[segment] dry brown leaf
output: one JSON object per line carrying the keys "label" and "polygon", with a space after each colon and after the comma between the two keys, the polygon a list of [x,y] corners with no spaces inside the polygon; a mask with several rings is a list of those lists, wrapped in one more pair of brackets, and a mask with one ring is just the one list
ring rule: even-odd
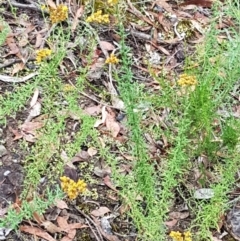
{"label": "dry brown leaf", "polygon": [[33,217],[38,224],[42,224],[45,220],[43,215],[39,215],[37,212],[34,212],[33,215]]}
{"label": "dry brown leaf", "polygon": [[68,226],[64,231],[68,232],[70,230],[75,229],[79,229],[89,227],[87,225],[80,223],[71,223],[73,224],[68,224]]}
{"label": "dry brown leaf", "polygon": [[56,206],[60,209],[68,209],[68,206],[66,202],[62,200],[56,200],[55,203],[56,201]]}
{"label": "dry brown leaf", "polygon": [[58,216],[57,219],[58,226],[64,230],[65,229],[68,227],[68,221],[67,223],[68,217],[65,216],[65,217]]}
{"label": "dry brown leaf", "polygon": [[35,48],[39,48],[42,44],[42,43],[44,40],[44,39],[40,33],[37,33],[36,36]]}
{"label": "dry brown leaf", "polygon": [[34,235],[38,236],[48,241],[56,241],[55,239],[50,236],[47,232],[42,230],[42,229],[39,228],[26,225],[21,225],[19,228],[20,231],[28,233]]}
{"label": "dry brown leaf", "polygon": [[35,117],[39,116],[41,113],[41,104],[40,102],[36,102],[34,106],[31,108],[28,116],[26,120],[25,119],[25,123],[29,122]]}
{"label": "dry brown leaf", "polygon": [[188,217],[189,216],[189,212],[187,211],[183,211],[185,212],[170,212],[169,214],[169,218],[174,219],[184,219]]}
{"label": "dry brown leaf", "polygon": [[79,18],[83,15],[84,11],[84,7],[82,4],[82,7],[81,5],[79,9],[78,7],[78,9],[72,23],[71,31],[74,32],[79,22]]}
{"label": "dry brown leaf", "polygon": [[100,43],[100,48],[106,50],[107,51],[111,51],[115,49],[115,46],[112,44],[106,41],[100,41],[99,45]]}
{"label": "dry brown leaf", "polygon": [[33,72],[35,73],[30,73],[29,75],[22,77],[13,77],[5,75],[0,75],[0,80],[4,82],[13,83],[19,83],[24,82],[30,79],[38,74],[37,72]]}
{"label": "dry brown leaf", "polygon": [[16,55],[18,53],[19,53],[20,50],[19,49],[15,42],[14,37],[11,35],[7,37],[6,42],[10,50],[10,51],[5,57],[9,55],[13,55],[11,54]]}
{"label": "dry brown leaf", "polygon": [[63,231],[65,231],[60,228],[61,227],[58,227],[50,221],[44,221],[42,224],[47,231],[53,234],[55,233],[59,233]]}
{"label": "dry brown leaf", "polygon": [[81,151],[75,155],[78,157],[79,157],[84,160],[88,160],[90,157],[89,153],[86,151]]}
{"label": "dry brown leaf", "polygon": [[56,6],[56,5],[53,0],[47,0],[47,5],[54,9],[58,8]]}
{"label": "dry brown leaf", "polygon": [[44,125],[44,123],[40,122],[27,122],[23,123],[20,127],[20,129],[26,133],[35,134],[35,131],[43,127]]}
{"label": "dry brown leaf", "polygon": [[18,63],[13,66],[12,75],[12,76],[20,71],[24,69],[25,65],[22,61],[21,63]]}
{"label": "dry brown leaf", "polygon": [[111,189],[117,192],[119,191],[113,186],[113,185],[109,176],[107,174],[107,176],[103,178],[103,180],[104,184],[110,188]]}
{"label": "dry brown leaf", "polygon": [[159,45],[154,43],[154,42],[149,41],[149,43],[159,50],[163,53],[168,56],[170,56],[170,54],[168,50],[167,50],[163,47]]}
{"label": "dry brown leaf", "polygon": [[36,103],[38,99],[39,93],[39,89],[35,89],[33,96],[30,102],[30,107],[33,107]]}
{"label": "dry brown leaf", "polygon": [[78,153],[72,158],[71,163],[79,162],[82,161],[86,161],[91,157],[87,151],[81,151]]}
{"label": "dry brown leaf", "polygon": [[211,8],[213,4],[213,0],[188,0],[179,5],[182,6],[191,5],[195,5],[204,7]]}
{"label": "dry brown leaf", "polygon": [[165,224],[167,227],[171,228],[175,226],[177,224],[178,220],[176,219],[174,219],[170,221],[166,221]]}
{"label": "dry brown leaf", "polygon": [[106,240],[111,241],[120,241],[117,236],[108,234],[105,232],[104,231],[99,222],[93,215],[92,217],[95,223],[99,229],[102,235]]}
{"label": "dry brown leaf", "polygon": [[120,127],[119,123],[116,121],[114,117],[113,117],[109,114],[108,113],[106,120],[106,125],[107,129],[112,133],[110,134],[114,137],[117,137],[118,133],[119,133],[121,128]]}
{"label": "dry brown leaf", "polygon": [[91,157],[97,154],[97,149],[96,149],[93,147],[89,147],[87,151],[88,153]]}
{"label": "dry brown leaf", "polygon": [[163,8],[169,13],[175,14],[175,13],[172,9],[171,5],[166,2],[166,0],[158,0],[153,3],[154,6],[155,4]]}
{"label": "dry brown leaf", "polygon": [[95,128],[99,127],[99,125],[104,124],[106,120],[108,114],[106,110],[106,106],[103,106],[102,109],[102,119],[101,120],[97,120],[94,125]]}
{"label": "dry brown leaf", "polygon": [[69,230],[69,231],[66,236],[61,239],[61,241],[72,241],[74,238],[76,234],[76,229],[73,229]]}
{"label": "dry brown leaf", "polygon": [[99,114],[101,110],[101,105],[94,105],[96,106],[92,106],[85,108],[85,112],[86,112],[90,115],[94,116]]}
{"label": "dry brown leaf", "polygon": [[107,213],[110,212],[112,212],[106,207],[100,207],[97,209],[92,211],[91,214],[92,215],[96,217],[102,216]]}

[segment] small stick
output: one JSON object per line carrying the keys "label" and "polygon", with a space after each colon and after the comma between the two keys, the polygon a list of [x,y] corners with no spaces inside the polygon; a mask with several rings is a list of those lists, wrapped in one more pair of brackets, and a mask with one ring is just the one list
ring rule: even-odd
{"label": "small stick", "polygon": [[87,215],[78,208],[76,207],[74,208],[82,215],[90,222],[94,225],[99,235],[101,241],[103,241],[103,238],[101,233],[96,223]]}
{"label": "small stick", "polygon": [[[121,110],[121,109],[108,104],[102,102],[97,100],[97,99],[94,98],[90,96],[84,92],[77,91],[80,93],[80,94],[94,101],[94,102],[98,102],[97,103],[107,107],[119,110]],[[77,89],[75,85],[69,80],[68,81],[73,87]]]}
{"label": "small stick", "polygon": [[[21,8],[30,9],[36,11],[41,12],[43,11],[39,8],[41,7],[39,7],[33,3],[27,4],[23,4],[16,2],[13,0],[11,0],[10,3],[12,6]],[[29,2],[28,0],[27,2]]]}
{"label": "small stick", "polygon": [[89,221],[88,220],[87,218],[86,221],[86,222],[90,228],[95,237],[97,241],[101,241],[100,240],[96,233],[93,229]]}

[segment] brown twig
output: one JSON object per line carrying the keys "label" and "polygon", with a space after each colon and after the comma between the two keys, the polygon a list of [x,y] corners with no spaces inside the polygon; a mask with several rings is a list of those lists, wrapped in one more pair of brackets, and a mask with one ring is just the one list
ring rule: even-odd
{"label": "brown twig", "polygon": [[[0,69],[11,66],[12,65],[17,63],[21,63],[23,61],[19,59],[14,59],[16,60],[11,60],[6,63],[0,65]],[[34,58],[30,58],[26,60],[30,61],[34,61],[36,59]]]}
{"label": "brown twig", "polygon": [[[127,31],[134,36],[134,37],[148,41],[151,41],[153,39],[151,35],[147,34],[131,29]],[[177,38],[174,39],[170,40],[163,40],[157,39],[157,43],[166,44],[175,44],[181,41]]]}
{"label": "brown twig", "polygon": [[32,10],[40,12],[42,12],[41,8],[37,5],[36,4],[31,2],[32,1],[26,1],[30,3],[31,4],[25,4],[19,3],[13,0],[11,0],[10,3],[12,6],[20,8],[24,8],[27,9],[25,8]]}
{"label": "brown twig", "polygon": [[[107,107],[119,110],[123,110],[120,108],[118,108],[113,106],[100,101],[90,96],[84,92],[77,91],[80,93],[80,94],[92,100],[97,103]],[[73,87],[77,89],[75,85],[70,81],[72,80],[68,80],[69,84],[73,86]]]}
{"label": "brown twig", "polygon": [[157,28],[155,24],[146,17],[138,10],[134,7],[130,0],[127,0],[128,6],[129,4],[130,9],[127,9],[127,10],[139,18],[146,22],[152,26],[156,27]]}
{"label": "brown twig", "polygon": [[96,233],[93,229],[89,221],[88,220],[87,218],[86,221],[86,222],[91,230],[97,241],[101,241],[100,240]]}
{"label": "brown twig", "polygon": [[4,75],[0,75],[0,81],[10,83],[18,83],[25,82],[35,76],[38,75],[38,72],[33,72],[35,73],[32,73],[26,76],[22,77],[13,77]]}
{"label": "brown twig", "polygon": [[76,207],[74,208],[83,216],[91,223],[94,225],[98,233],[100,240],[103,241],[103,238],[100,230],[99,229],[97,224],[87,215],[78,208]]}

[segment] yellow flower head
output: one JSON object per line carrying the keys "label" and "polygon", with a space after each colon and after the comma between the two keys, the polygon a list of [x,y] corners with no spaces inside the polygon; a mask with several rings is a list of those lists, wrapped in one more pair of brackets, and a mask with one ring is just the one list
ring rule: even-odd
{"label": "yellow flower head", "polygon": [[111,22],[109,20],[109,15],[107,14],[102,14],[102,10],[99,10],[95,13],[94,13],[87,18],[86,21],[86,22],[91,23],[91,22],[100,23],[107,23]]}
{"label": "yellow flower head", "polygon": [[71,92],[75,89],[74,86],[73,86],[69,84],[65,84],[63,87],[63,91],[66,92]]}
{"label": "yellow flower head", "polygon": [[118,64],[119,62],[119,60],[113,53],[111,54],[110,55],[106,60],[105,63],[108,64]]}
{"label": "yellow flower head", "polygon": [[196,77],[194,76],[189,75],[185,74],[181,74],[179,77],[179,80],[177,81],[178,85],[183,86],[195,86],[197,83]]}
{"label": "yellow flower head", "polygon": [[118,0],[108,0],[108,4],[111,5],[116,5],[118,2]]}
{"label": "yellow flower head", "polygon": [[61,178],[60,176],[61,186],[61,187],[66,194],[67,194],[70,199],[75,199],[80,193],[84,193],[86,190],[86,183],[82,180],[78,180],[78,182],[76,182],[68,177],[64,176],[62,176]]}
{"label": "yellow flower head", "polygon": [[174,241],[183,241],[183,237],[181,233],[178,231],[171,231],[169,235]]}
{"label": "yellow flower head", "polygon": [[52,54],[52,50],[45,48],[37,51],[36,52],[36,62],[38,63],[42,62],[42,60],[46,58]]}
{"label": "yellow flower head", "polygon": [[61,4],[59,5],[58,5],[56,9],[52,8],[49,9],[50,17],[52,23],[55,24],[53,23],[58,23],[63,21],[67,19],[68,17],[68,10],[67,6],[66,6],[62,4]]}
{"label": "yellow flower head", "polygon": [[178,231],[171,231],[169,235],[172,239],[174,241],[192,241],[191,234],[191,232],[187,231],[183,233],[182,233]]}

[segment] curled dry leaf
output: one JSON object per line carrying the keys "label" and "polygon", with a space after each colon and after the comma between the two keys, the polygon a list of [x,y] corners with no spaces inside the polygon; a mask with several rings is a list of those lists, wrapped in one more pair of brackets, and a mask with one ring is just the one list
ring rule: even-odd
{"label": "curled dry leaf", "polygon": [[79,17],[80,19],[84,12],[84,7],[82,4],[82,7],[81,5],[79,9],[78,7],[78,9],[75,16],[73,21],[72,24],[71,31],[74,32],[79,22]]}
{"label": "curled dry leaf", "polygon": [[112,133],[110,134],[114,137],[117,137],[118,133],[119,133],[121,128],[120,127],[119,123],[115,120],[115,117],[114,117],[109,114],[108,113],[106,120],[106,125],[107,129]]}
{"label": "curled dry leaf", "polygon": [[165,224],[167,227],[171,228],[175,226],[177,224],[178,220],[176,219],[174,219],[170,221],[166,221]]}
{"label": "curled dry leaf", "polygon": [[100,113],[101,109],[101,105],[94,105],[96,106],[92,106],[85,108],[85,113],[86,111],[89,115],[93,115],[94,116]]}
{"label": "curled dry leaf", "polygon": [[43,223],[45,221],[44,216],[39,214],[36,212],[34,212],[33,215],[34,220],[39,224]]}
{"label": "curled dry leaf", "polygon": [[44,40],[44,39],[40,33],[37,33],[36,35],[36,39],[35,46],[33,46],[37,49],[41,46]]}
{"label": "curled dry leaf", "polygon": [[30,110],[30,112],[26,120],[25,121],[25,122],[29,122],[35,117],[39,116],[41,113],[41,104],[40,102],[36,102]]}
{"label": "curled dry leaf", "polygon": [[111,134],[113,137],[117,137],[118,133],[119,133],[121,128],[120,127],[119,123],[115,120],[115,116],[113,112],[109,111],[109,113],[106,109],[106,107],[105,105],[102,109],[102,119],[96,121],[94,127],[97,127],[102,124],[105,124],[107,128],[111,133]]}
{"label": "curled dry leaf", "polygon": [[100,48],[108,51],[111,51],[115,49],[115,46],[112,44],[106,41],[100,41],[99,45],[100,43]]}
{"label": "curled dry leaf", "polygon": [[87,151],[90,157],[91,155],[91,157],[97,154],[97,149],[96,149],[93,147],[89,147]]}
{"label": "curled dry leaf", "polygon": [[35,131],[43,127],[44,125],[44,123],[40,122],[27,122],[23,123],[20,127],[20,128],[23,132],[28,133],[35,135],[36,134]]}
{"label": "curled dry leaf", "polygon": [[191,5],[195,5],[204,7],[211,8],[213,4],[213,0],[186,0],[188,1],[184,1],[181,5],[182,6]]}
{"label": "curled dry leaf", "polygon": [[169,218],[174,219],[184,219],[188,217],[189,216],[189,212],[187,211],[183,211],[185,212],[173,212],[169,213]]}
{"label": "curled dry leaf", "polygon": [[60,209],[68,209],[68,206],[66,202],[62,200],[56,200],[55,203],[56,201],[56,206]]}
{"label": "curled dry leaf", "polygon": [[25,65],[22,61],[21,63],[18,63],[13,66],[12,75],[12,76],[19,72],[20,71],[24,69]]}
{"label": "curled dry leaf", "polygon": [[79,162],[84,161],[86,161],[91,157],[87,151],[81,151],[78,153],[72,158],[71,163]]}
{"label": "curled dry leaf", "polygon": [[47,0],[47,5],[54,9],[56,9],[57,8],[55,2],[54,4],[53,0]]}
{"label": "curled dry leaf", "polygon": [[97,120],[94,125],[95,128],[99,127],[100,125],[105,123],[107,117],[107,113],[108,114],[106,110],[106,106],[103,106],[102,109],[102,119],[101,120]]}
{"label": "curled dry leaf", "polygon": [[103,180],[104,184],[110,188],[111,189],[117,192],[119,191],[113,186],[113,185],[109,176],[107,174],[107,176],[103,178]]}
{"label": "curled dry leaf", "polygon": [[95,175],[99,177],[103,177],[107,175],[111,174],[111,170],[108,168],[101,169],[100,167],[96,166],[93,171]]}
{"label": "curled dry leaf", "polygon": [[69,232],[66,233],[68,234],[59,241],[72,241],[74,238],[76,234],[76,230],[75,229],[71,229],[70,231],[69,229]]}
{"label": "curled dry leaf", "polygon": [[44,239],[48,241],[56,241],[55,239],[50,236],[47,232],[42,230],[42,229],[39,228],[26,225],[21,225],[19,228],[20,231],[34,235],[35,235]]}
{"label": "curled dry leaf", "polygon": [[39,89],[35,89],[33,96],[30,102],[30,108],[32,108],[37,102],[39,94]]}
{"label": "curled dry leaf", "polygon": [[79,229],[89,227],[87,225],[80,223],[71,223],[73,224],[69,224],[66,230],[65,228],[66,233],[67,232],[70,230],[75,229]]}
{"label": "curled dry leaf", "polygon": [[11,83],[19,83],[24,82],[30,79],[38,74],[39,73],[35,72],[23,77],[13,77],[4,75],[0,75],[0,81]]}
{"label": "curled dry leaf", "polygon": [[96,217],[103,216],[105,214],[109,212],[112,212],[106,207],[101,207],[97,209],[92,211],[91,214],[92,215]]}
{"label": "curled dry leaf", "polygon": [[19,130],[14,130],[13,128],[9,127],[9,129],[15,136],[13,140],[17,140],[23,138],[27,141],[30,142],[35,142],[37,138],[37,129],[39,129],[44,126],[44,123],[40,122],[26,122],[20,126]]}
{"label": "curled dry leaf", "polygon": [[44,221],[42,224],[42,225],[48,232],[53,234],[58,233],[63,231],[62,229],[54,224],[50,221]]}

